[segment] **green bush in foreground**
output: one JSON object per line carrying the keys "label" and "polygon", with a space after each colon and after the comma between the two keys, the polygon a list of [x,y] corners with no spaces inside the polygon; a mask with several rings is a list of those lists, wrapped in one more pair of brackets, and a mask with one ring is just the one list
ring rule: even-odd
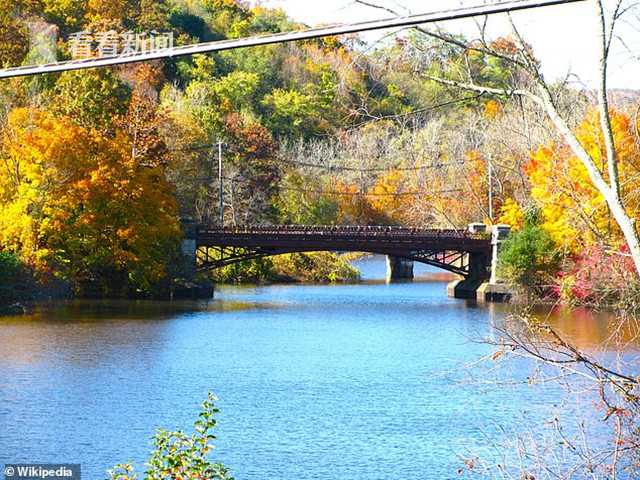
{"label": "green bush in foreground", "polygon": [[[215,415],[219,412],[214,402],[218,399],[210,392],[207,399],[202,405],[202,410],[197,420],[194,424],[194,434],[188,435],[180,431],[172,431],[159,430],[153,440],[154,449],[147,464],[148,469],[145,473],[144,480],[233,480],[225,466],[219,463],[211,463],[207,457],[214,447],[210,443],[216,438],[212,432],[216,425]],[[108,471],[109,480],[137,480],[138,476],[130,464],[121,464]]]}

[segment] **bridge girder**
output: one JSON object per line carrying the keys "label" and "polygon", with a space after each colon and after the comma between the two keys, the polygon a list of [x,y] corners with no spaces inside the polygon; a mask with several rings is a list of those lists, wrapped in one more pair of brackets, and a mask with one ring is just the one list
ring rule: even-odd
{"label": "bridge girder", "polygon": [[[301,248],[289,248],[255,247],[251,248],[227,246],[202,246],[197,249],[198,265],[198,270],[205,271],[219,268],[249,260],[291,253],[306,253],[325,250]],[[420,249],[408,251],[373,249],[364,250],[357,250],[367,253],[393,256],[433,266],[465,277],[471,275],[469,254],[463,251],[449,250],[424,250]]]}

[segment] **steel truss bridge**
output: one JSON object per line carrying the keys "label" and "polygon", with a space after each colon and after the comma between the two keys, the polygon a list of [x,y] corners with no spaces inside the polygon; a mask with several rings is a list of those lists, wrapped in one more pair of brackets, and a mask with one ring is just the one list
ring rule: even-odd
{"label": "steel truss bridge", "polygon": [[491,239],[487,235],[473,234],[465,230],[434,230],[397,227],[347,226],[256,226],[225,228],[201,225],[196,228],[195,237],[199,270],[213,269],[252,259],[283,254],[321,251],[362,252],[386,255],[428,264],[465,277],[487,278],[491,260]]}

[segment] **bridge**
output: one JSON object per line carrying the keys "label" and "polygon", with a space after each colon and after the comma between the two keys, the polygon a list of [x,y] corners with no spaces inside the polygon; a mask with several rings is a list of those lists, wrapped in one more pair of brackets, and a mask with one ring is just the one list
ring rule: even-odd
{"label": "bridge", "polygon": [[491,235],[471,229],[465,230],[442,230],[379,226],[263,226],[225,227],[200,225],[195,228],[193,240],[198,269],[205,270],[218,268],[247,260],[282,254],[321,251],[362,252],[385,255],[389,258],[390,278],[402,278],[402,266],[408,262],[419,262],[437,267],[461,276],[469,283],[478,284],[489,280],[492,262],[492,246]]}

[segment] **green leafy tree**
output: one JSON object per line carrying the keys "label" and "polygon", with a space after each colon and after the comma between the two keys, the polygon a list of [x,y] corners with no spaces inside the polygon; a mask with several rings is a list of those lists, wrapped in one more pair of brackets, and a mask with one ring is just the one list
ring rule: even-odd
{"label": "green leafy tree", "polygon": [[213,89],[219,100],[222,107],[229,112],[237,112],[243,110],[250,110],[253,98],[259,83],[259,78],[257,74],[248,72],[239,71],[235,71],[217,80],[213,84]]}
{"label": "green leafy tree", "polygon": [[116,76],[112,70],[106,69],[95,69],[62,73],[56,84],[54,90],[55,99],[52,103],[52,110],[57,113],[72,118],[79,126],[101,130],[109,129],[112,125],[115,117],[126,112],[130,97],[130,88]]}
{"label": "green leafy tree", "polygon": [[291,172],[283,179],[283,183],[289,187],[281,189],[277,203],[281,223],[299,225],[328,225],[337,223],[339,214],[339,203],[335,198],[315,193],[305,193],[304,189],[311,189],[322,190],[322,185],[315,185],[312,179]]}
{"label": "green leafy tree", "polygon": [[278,279],[279,275],[275,269],[272,257],[264,257],[236,263],[217,269],[212,272],[212,277],[215,282],[230,284],[250,283],[255,284],[274,281]]}
{"label": "green leafy tree", "polygon": [[17,302],[24,302],[30,300],[32,296],[33,286],[33,282],[28,268],[24,265],[17,255],[9,252],[0,252],[0,313],[7,310],[8,307]]}
{"label": "green leafy tree", "polygon": [[47,20],[53,22],[61,28],[61,33],[63,36],[79,30],[83,23],[88,2],[85,0],[42,0],[42,10]]}
{"label": "green leafy tree", "polygon": [[273,261],[274,267],[281,277],[309,283],[328,283],[351,282],[359,280],[360,274],[358,270],[350,264],[346,258],[332,252],[310,252],[308,253],[296,253],[283,255],[274,257]]}
{"label": "green leafy tree", "polygon": [[314,124],[316,110],[314,96],[295,90],[288,90],[276,89],[264,98],[262,104],[267,109],[268,115],[267,124],[276,134],[283,135],[291,135],[307,133],[311,133],[308,128]]}

